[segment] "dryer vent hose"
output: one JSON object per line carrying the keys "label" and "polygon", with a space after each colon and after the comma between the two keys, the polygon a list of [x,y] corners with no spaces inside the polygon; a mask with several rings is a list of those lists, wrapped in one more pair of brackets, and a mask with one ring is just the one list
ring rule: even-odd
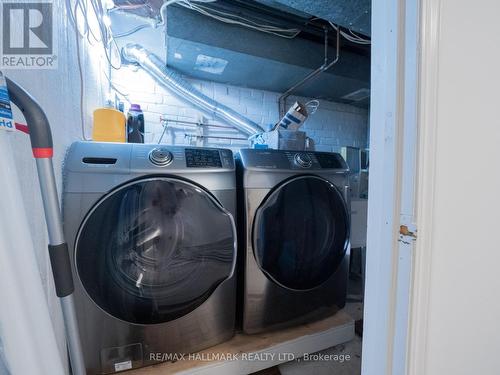
{"label": "dryer vent hose", "polygon": [[231,125],[242,132],[250,136],[264,132],[259,125],[230,108],[210,98],[199,91],[188,82],[177,72],[170,68],[154,54],[138,44],[127,44],[122,50],[122,57],[129,62],[138,64],[143,69],[147,72],[166,88],[182,99],[188,102],[203,111],[218,118]]}

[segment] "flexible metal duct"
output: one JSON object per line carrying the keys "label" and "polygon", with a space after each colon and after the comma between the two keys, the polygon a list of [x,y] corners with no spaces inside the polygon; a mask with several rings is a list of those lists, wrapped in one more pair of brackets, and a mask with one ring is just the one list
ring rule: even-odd
{"label": "flexible metal duct", "polygon": [[230,108],[208,97],[200,92],[184,79],[180,74],[166,66],[157,56],[138,44],[127,44],[122,50],[122,56],[127,60],[134,63],[138,63],[143,69],[159,81],[165,87],[181,98],[207,113],[212,114],[250,136],[264,131],[259,125],[243,116]]}

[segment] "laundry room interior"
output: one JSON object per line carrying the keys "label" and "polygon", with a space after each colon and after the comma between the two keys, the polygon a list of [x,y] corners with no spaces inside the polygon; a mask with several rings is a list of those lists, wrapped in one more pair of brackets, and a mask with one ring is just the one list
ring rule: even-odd
{"label": "laundry room interior", "polygon": [[[27,227],[20,245],[37,255],[18,271],[28,295],[37,293],[38,297],[19,301],[42,313],[11,326],[17,336],[31,342],[33,358],[55,358],[43,362],[41,374],[105,374],[121,372],[132,375],[189,374],[361,374],[366,270],[370,162],[371,60],[371,0],[53,0],[53,69],[4,68],[16,129],[9,136],[12,164],[21,182],[12,204],[23,205],[23,214],[12,206],[13,219]],[[53,177],[42,163],[51,144],[35,146],[30,119],[39,119],[17,85],[23,88],[39,103],[50,124],[53,144]],[[0,334],[0,374],[15,374],[16,359],[3,348]],[[37,188],[45,172],[56,184],[41,191]],[[51,204],[57,208],[56,192],[61,206],[61,217],[48,213]],[[58,247],[67,242],[67,253]],[[6,326],[4,342],[11,332]]]}

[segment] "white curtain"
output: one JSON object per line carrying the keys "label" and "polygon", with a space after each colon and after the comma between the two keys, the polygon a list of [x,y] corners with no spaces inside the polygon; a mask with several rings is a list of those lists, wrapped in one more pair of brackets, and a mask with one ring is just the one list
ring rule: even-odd
{"label": "white curtain", "polygon": [[[20,183],[14,165],[10,140],[12,133],[0,130],[0,343],[0,375],[8,374],[13,375],[64,375],[63,362],[60,357],[45,295],[42,287],[42,283],[36,260],[26,212],[20,192]],[[38,185],[30,188],[39,190]],[[28,148],[25,153],[31,153]]]}

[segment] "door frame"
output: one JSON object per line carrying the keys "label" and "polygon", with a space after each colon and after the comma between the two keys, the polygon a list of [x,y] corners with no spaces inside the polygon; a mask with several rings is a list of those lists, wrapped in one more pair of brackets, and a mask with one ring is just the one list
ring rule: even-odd
{"label": "door frame", "polygon": [[418,200],[417,209],[419,216],[419,238],[414,257],[414,261],[411,300],[409,306],[410,311],[409,330],[407,345],[407,366],[406,373],[411,375],[425,374],[427,366],[426,359],[427,346],[421,343],[426,343],[431,282],[431,258],[434,217],[434,201],[436,141],[438,106],[438,89],[441,5],[441,0],[421,0],[421,23],[420,27],[421,43],[421,51],[420,55],[421,65],[419,72],[420,85],[418,114],[420,134],[418,156],[418,179],[426,182],[419,185],[417,191]]}
{"label": "door frame", "polygon": [[362,370],[363,375],[393,374],[398,375],[406,373],[407,365],[409,316],[415,237],[417,232],[416,217],[416,206],[418,140],[419,78],[420,0],[374,0],[372,6],[372,41],[370,135],[370,168],[366,268]]}

